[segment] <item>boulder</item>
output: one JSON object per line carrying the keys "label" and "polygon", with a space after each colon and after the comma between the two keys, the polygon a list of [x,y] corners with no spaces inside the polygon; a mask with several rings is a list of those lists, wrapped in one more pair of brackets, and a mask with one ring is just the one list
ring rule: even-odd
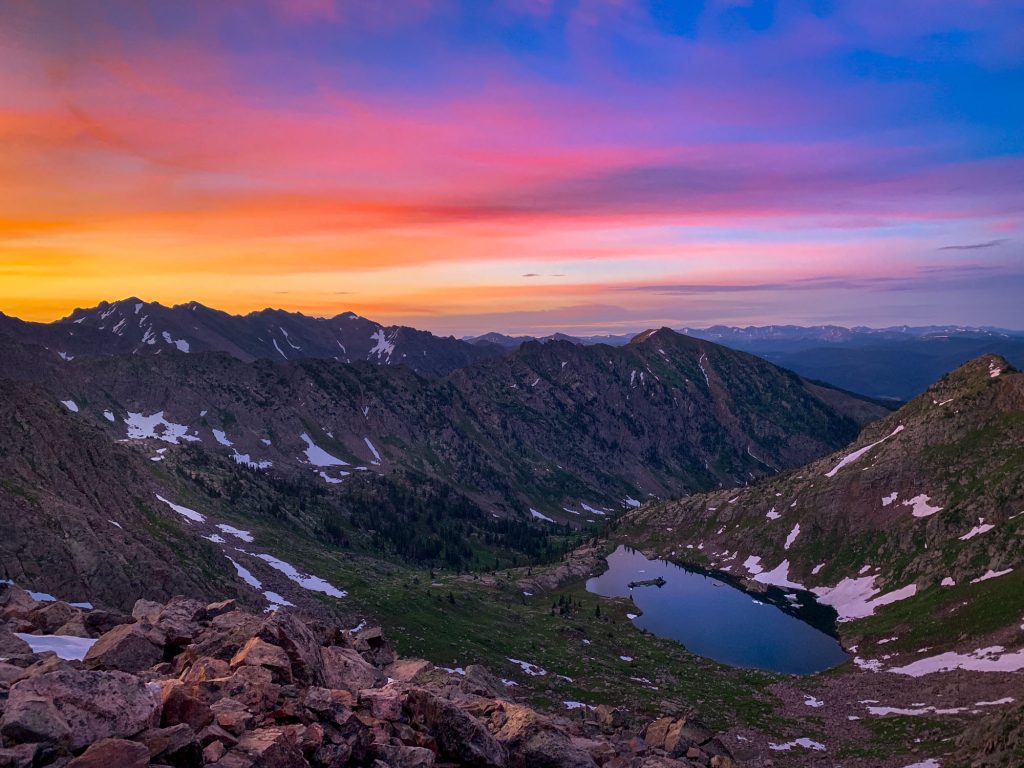
{"label": "boulder", "polygon": [[596,768],[597,764],[588,752],[574,744],[569,735],[546,718],[526,706],[514,704],[504,704],[503,721],[494,736],[508,749],[510,757],[509,765],[518,768]]}
{"label": "boulder", "polygon": [[0,581],[0,619],[22,619],[26,617],[37,607],[38,603],[31,597],[27,591],[12,583]]}
{"label": "boulder", "polygon": [[32,652],[29,644],[4,627],[0,625],[0,656],[7,657],[17,655],[28,654]]}
{"label": "boulder", "polygon": [[241,611],[232,611],[214,617],[177,660],[181,664],[186,664],[203,657],[209,657],[227,661],[252,637],[257,634],[265,621],[264,617]]}
{"label": "boulder", "polygon": [[230,661],[230,667],[235,668],[244,665],[265,667],[273,673],[275,682],[288,683],[292,682],[291,664],[288,656],[284,649],[266,642],[258,637],[254,637],[240,649]]}
{"label": "boulder", "polygon": [[237,610],[237,601],[234,599],[228,599],[223,601],[208,604],[205,608],[206,615],[208,619],[212,619],[216,617]]}
{"label": "boulder", "polygon": [[380,627],[370,627],[353,634],[353,646],[365,659],[375,666],[384,667],[394,662],[396,657],[389,643],[386,639]]}
{"label": "boulder", "polygon": [[146,768],[149,764],[149,751],[145,745],[136,742],[113,738],[106,738],[93,743],[84,753],[70,762],[68,768],[128,768]]}
{"label": "boulder", "polygon": [[406,707],[411,719],[432,734],[442,755],[447,759],[459,764],[479,768],[504,768],[508,763],[508,756],[505,749],[484,725],[451,702],[422,689],[411,689],[407,696]]}
{"label": "boulder", "polygon": [[694,718],[684,718],[674,721],[667,730],[663,749],[672,757],[679,757],[684,756],[690,746],[700,745],[711,739],[715,734]]}
{"label": "boulder", "polygon": [[387,677],[396,681],[408,683],[413,682],[422,674],[428,673],[434,669],[434,665],[429,661],[422,659],[399,659],[389,665],[384,669],[384,673]]}
{"label": "boulder", "polygon": [[105,738],[121,738],[134,735],[151,725],[157,713],[158,699],[142,680],[127,673],[64,669],[36,675],[18,682],[12,686],[0,726],[3,736],[14,741],[29,742],[51,742],[76,750]]}
{"label": "boulder", "polygon": [[205,604],[197,600],[177,596],[162,607],[153,623],[164,635],[166,644],[175,649],[182,648],[192,640],[200,630],[200,622],[205,621],[207,617]]}
{"label": "boulder", "polygon": [[508,694],[508,689],[498,678],[481,665],[472,664],[465,667],[465,674],[460,681],[460,690],[466,693],[492,698],[505,698]]}
{"label": "boulder", "polygon": [[37,765],[41,765],[49,761],[41,744],[20,744],[6,748],[0,748],[0,768],[32,768]]}
{"label": "boulder", "polygon": [[375,746],[375,752],[379,760],[391,768],[432,768],[435,763],[435,753],[429,749],[413,746],[384,744]]}
{"label": "boulder", "polygon": [[373,689],[363,690],[359,692],[358,700],[359,706],[369,711],[372,717],[380,720],[395,721],[399,719],[402,711],[404,700],[403,691],[390,685],[380,689]]}
{"label": "boulder", "polygon": [[376,687],[384,682],[384,675],[353,649],[333,646],[322,649],[321,656],[323,664],[324,680],[322,684],[326,687],[343,689],[355,693],[363,689]]}
{"label": "boulder", "polygon": [[161,725],[167,727],[182,724],[188,725],[193,730],[198,731],[213,721],[214,716],[209,705],[194,695],[190,687],[181,681],[173,680],[160,681]]}
{"label": "boulder", "polygon": [[318,640],[309,628],[302,623],[293,612],[279,610],[270,615],[259,628],[255,636],[272,645],[278,646],[286,653],[290,663],[292,676],[297,684],[324,686],[324,661]]}
{"label": "boulder", "polygon": [[150,624],[142,623],[119,625],[101,636],[84,657],[83,662],[85,666],[94,669],[118,670],[128,672],[137,672],[146,669],[163,660],[164,652],[164,635]]}
{"label": "boulder", "polygon": [[147,747],[150,760],[163,764],[177,766],[192,766],[200,763],[202,751],[195,733],[191,727],[186,724],[180,724],[174,726],[147,730],[137,738]]}
{"label": "boulder", "polygon": [[84,621],[84,614],[78,611],[69,621],[54,630],[53,634],[86,638],[90,638],[94,636],[86,627]]}
{"label": "boulder", "polygon": [[24,618],[41,634],[54,634],[61,627],[82,613],[80,609],[71,606],[61,601],[41,603]]}
{"label": "boulder", "polygon": [[668,730],[675,720],[671,717],[662,717],[649,724],[644,734],[645,740],[651,748],[664,749]]}
{"label": "boulder", "polygon": [[140,598],[135,603],[132,610],[132,616],[136,621],[145,622],[152,624],[156,622],[158,616],[163,608],[162,604],[152,601]]}
{"label": "boulder", "polygon": [[119,625],[132,622],[132,618],[123,614],[118,612],[100,609],[96,609],[83,614],[83,623],[90,637],[98,637]]}
{"label": "boulder", "polygon": [[224,681],[221,690],[222,696],[232,697],[254,712],[262,712],[270,710],[277,705],[281,692],[281,686],[273,682],[273,676],[270,670],[263,667],[251,666],[239,666],[231,676]]}
{"label": "boulder", "polygon": [[212,712],[217,725],[226,731],[237,736],[250,729],[255,721],[254,715],[240,702],[234,699],[225,697],[211,706]]}
{"label": "boulder", "polygon": [[223,768],[308,768],[308,764],[298,747],[288,739],[284,731],[278,728],[265,728],[248,732],[241,737],[238,742],[217,764]]}

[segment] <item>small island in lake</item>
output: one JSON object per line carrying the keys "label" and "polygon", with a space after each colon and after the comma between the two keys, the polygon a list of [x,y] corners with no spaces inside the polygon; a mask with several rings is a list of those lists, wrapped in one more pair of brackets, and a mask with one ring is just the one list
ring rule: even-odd
{"label": "small island in lake", "polygon": [[660,588],[667,583],[665,579],[660,576],[656,578],[629,582],[627,586],[631,589],[636,587],[649,586],[656,586]]}

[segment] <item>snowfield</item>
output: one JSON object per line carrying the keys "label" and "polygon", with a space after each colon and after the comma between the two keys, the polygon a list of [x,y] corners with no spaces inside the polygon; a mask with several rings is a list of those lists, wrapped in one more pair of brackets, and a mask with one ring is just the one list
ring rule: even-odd
{"label": "snowfield", "polygon": [[839,621],[848,621],[873,615],[875,608],[912,597],[916,594],[917,588],[914,583],[882,595],[875,587],[876,575],[855,578],[845,578],[833,587],[817,587],[812,590],[821,602],[835,608],[839,616]]}
{"label": "snowfield", "polygon": [[189,508],[176,504],[157,494],[155,498],[167,505],[173,510],[184,517],[192,521],[202,523],[206,520],[205,516]]}
{"label": "snowfield", "polygon": [[309,464],[317,467],[348,466],[348,463],[330,454],[315,444],[311,437],[306,433],[302,433],[300,437],[306,445],[305,452],[306,458]]}
{"label": "snowfield", "polygon": [[172,422],[166,419],[164,411],[160,411],[147,416],[141,413],[129,412],[125,422],[127,429],[127,437],[131,439],[158,439],[176,445],[181,441],[196,442],[201,442],[201,438],[195,435],[189,434],[190,427]]}
{"label": "snowfield", "polygon": [[824,475],[830,478],[834,477],[839,470],[848,465],[854,462],[870,450],[876,446],[896,435],[904,429],[904,425],[900,425],[895,428],[893,432],[880,440],[870,444],[847,455],[831,470]]}

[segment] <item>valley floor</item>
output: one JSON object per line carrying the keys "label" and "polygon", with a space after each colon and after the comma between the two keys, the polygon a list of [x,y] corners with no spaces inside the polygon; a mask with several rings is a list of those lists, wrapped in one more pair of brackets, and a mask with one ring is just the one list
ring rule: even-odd
{"label": "valley floor", "polygon": [[352,600],[381,621],[402,653],[422,656],[456,670],[474,662],[484,664],[507,680],[512,693],[541,708],[585,715],[585,708],[605,703],[628,711],[631,726],[638,732],[657,717],[682,715],[694,709],[722,738],[741,765],[807,766],[842,765],[851,768],[955,767],[959,765],[957,737],[996,711],[1015,709],[1023,699],[1021,673],[940,672],[919,677],[862,669],[852,662],[818,675],[795,677],[727,667],[694,655],[673,641],[660,639],[634,627],[626,614],[636,610],[628,600],[599,598],[586,592],[582,578],[544,590],[545,569],[456,576],[414,572],[396,566],[377,564],[369,572],[362,563],[347,574]]}

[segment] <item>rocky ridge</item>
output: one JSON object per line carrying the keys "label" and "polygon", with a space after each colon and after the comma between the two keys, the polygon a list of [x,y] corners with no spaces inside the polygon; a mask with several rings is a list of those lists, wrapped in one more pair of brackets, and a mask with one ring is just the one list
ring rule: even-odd
{"label": "rocky ridge", "polygon": [[473,344],[450,337],[441,337],[406,326],[385,326],[348,311],[328,319],[268,308],[242,316],[213,309],[194,301],[170,307],[132,297],[114,302],[101,302],[97,307],[76,309],[71,315],[53,323],[33,323],[0,314],[0,330],[22,341],[45,346],[62,359],[127,354],[193,353],[219,351],[244,361],[263,359],[282,361],[317,358],[349,363],[360,361],[382,365],[403,365],[423,375],[439,376],[468,364],[504,354],[504,348],[494,344]]}
{"label": "rocky ridge", "polygon": [[[516,701],[510,689],[481,666],[445,671],[424,660],[398,658],[378,628],[341,629],[286,609],[260,615],[241,611],[232,600],[209,604],[179,596],[164,604],[139,599],[130,616],[55,602],[40,603],[15,585],[0,583],[0,765],[16,767],[196,766],[214,765],[226,768],[299,768],[342,765],[402,768],[445,766],[583,768],[730,768],[734,763],[723,743],[690,712],[675,713],[647,725],[610,706],[582,710],[578,717],[548,716]],[[60,656],[47,650],[60,637]]]}

